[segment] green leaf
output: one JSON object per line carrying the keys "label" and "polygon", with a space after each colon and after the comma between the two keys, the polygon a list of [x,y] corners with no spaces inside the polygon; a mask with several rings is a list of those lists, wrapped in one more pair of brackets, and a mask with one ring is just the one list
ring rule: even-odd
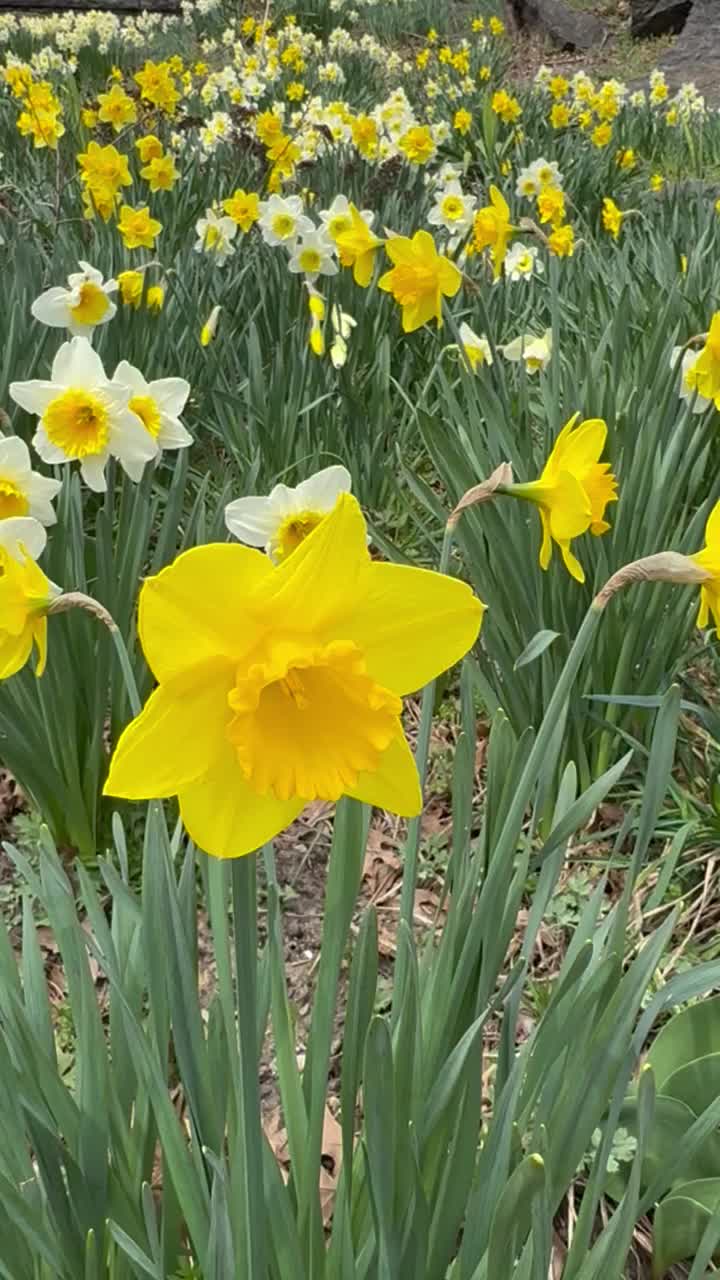
{"label": "green leaf", "polygon": [[703,1057],[720,1053],[720,995],[697,1002],[674,1015],[664,1026],[653,1043],[648,1053],[648,1061],[652,1064],[658,1085],[658,1092],[666,1092],[665,1084],[669,1077],[687,1064]]}
{"label": "green leaf", "polygon": [[544,629],[537,632],[527,645],[515,662],[513,669],[517,670],[533,662],[545,652],[554,641],[560,637],[560,632]]}
{"label": "green leaf", "polygon": [[696,1253],[707,1228],[720,1207],[720,1177],[687,1182],[674,1190],[657,1208],[653,1225],[653,1280],[662,1280],[671,1266],[693,1257]]}

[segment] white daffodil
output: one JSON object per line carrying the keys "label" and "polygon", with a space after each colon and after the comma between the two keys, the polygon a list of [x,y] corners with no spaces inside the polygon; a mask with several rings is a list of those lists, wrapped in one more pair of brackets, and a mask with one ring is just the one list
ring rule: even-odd
{"label": "white daffodil", "polygon": [[534,176],[540,190],[549,186],[562,189],[563,177],[556,161],[548,161],[541,157],[528,167],[530,173]]}
{"label": "white daffodil", "polygon": [[441,227],[454,236],[459,236],[471,229],[476,208],[476,203],[472,196],[464,195],[459,181],[453,181],[437,193],[436,201],[427,217],[428,224],[437,227]]}
{"label": "white daffodil", "polygon": [[545,369],[550,360],[552,353],[552,329],[547,329],[541,337],[529,333],[521,336],[499,348],[506,359],[514,362],[522,360],[528,373],[532,374]]}
{"label": "white daffodil", "polygon": [[294,243],[288,265],[289,270],[293,273],[302,274],[311,281],[317,279],[318,275],[336,275],[339,269],[338,264],[334,257],[335,247],[324,231],[314,230],[303,235]]}
{"label": "white daffodil", "polygon": [[263,547],[274,562],[278,563],[288,557],[333,509],[340,494],[351,491],[351,476],[345,467],[337,465],[323,469],[294,488],[281,484],[276,485],[267,497],[251,496],[238,499],[228,504],[225,509],[226,526],[233,535],[250,546]]}
{"label": "white daffodil", "polygon": [[29,517],[48,527],[56,522],[56,516],[51,503],[61,487],[60,482],[32,471],[30,453],[26,442],[17,436],[0,439],[0,524],[12,519]]}
{"label": "white daffodil", "polygon": [[507,277],[510,281],[528,280],[534,273],[541,274],[545,268],[538,256],[538,249],[534,246],[527,246],[518,241],[508,252],[504,262],[504,270]]}
{"label": "white daffodil", "polygon": [[341,310],[336,304],[331,309],[331,322],[334,333],[334,338],[329,351],[330,359],[335,369],[343,367],[347,360],[348,340],[357,324],[355,318]]}
{"label": "white daffodil", "polygon": [[284,246],[289,249],[293,248],[298,236],[308,234],[315,229],[312,220],[303,213],[303,203],[301,197],[295,196],[284,198],[272,194],[267,201],[259,202],[260,217],[258,223],[264,241],[271,246]]}
{"label": "white daffodil", "polygon": [[698,414],[703,413],[713,404],[712,400],[701,395],[696,389],[689,377],[691,371],[699,358],[700,351],[685,350],[681,347],[674,347],[671,354],[671,366],[675,369],[682,352],[682,357],[680,365],[680,385],[679,392],[681,399],[691,403],[691,413]]}
{"label": "white daffodil", "polygon": [[[338,236],[353,229],[353,220],[348,198],[342,194],[335,196],[328,209],[320,210],[319,214],[323,229],[333,242],[337,241]],[[373,211],[363,210],[360,215],[368,227],[371,227],[375,216]]]}
{"label": "white daffodil", "polygon": [[518,173],[515,190],[518,197],[523,197],[529,199],[534,199],[539,193],[541,189],[540,182],[536,174],[534,166],[530,166],[522,169]]}
{"label": "white daffodil", "polygon": [[180,420],[179,416],[183,410],[190,392],[190,384],[182,378],[172,377],[147,382],[141,372],[127,361],[121,361],[115,370],[112,382],[130,389],[129,410],[138,417],[160,451],[184,448],[192,443],[192,437]]}
{"label": "white daffodil", "polygon": [[90,337],[95,327],[110,321],[118,309],[108,296],[117,290],[118,284],[114,278],[104,281],[102,273],[80,259],[81,271],[68,275],[68,287],[54,286],[42,293],[32,304],[31,313],[40,322],[50,327],[67,328],[72,334]]}
{"label": "white daffodil", "polygon": [[466,322],[462,322],[459,329],[460,345],[474,373],[478,368],[485,364],[489,366],[493,364],[493,354],[486,335],[478,336]]}
{"label": "white daffodil", "polygon": [[33,560],[37,560],[44,550],[47,538],[45,527],[36,519],[29,516],[21,516],[0,520],[0,551],[6,551],[21,563],[27,555]]}
{"label": "white daffodil", "polygon": [[235,251],[235,247],[232,242],[238,231],[238,226],[232,218],[226,215],[220,215],[211,209],[207,209],[205,218],[199,219],[196,224],[196,231],[198,239],[194,247],[196,252],[202,252],[212,255],[219,264],[223,264]]}
{"label": "white daffodil", "polygon": [[109,457],[114,456],[131,478],[137,478],[145,463],[158,456],[158,445],[136,415],[127,408],[131,389],[109,382],[100,359],[85,337],[75,337],[61,346],[54,359],[50,379],[11,383],[10,396],[23,409],[38,416],[39,423],[32,442],[41,459],[48,464],[61,464],[79,461],[82,477],[92,490],[103,493],[106,489],[105,466]]}

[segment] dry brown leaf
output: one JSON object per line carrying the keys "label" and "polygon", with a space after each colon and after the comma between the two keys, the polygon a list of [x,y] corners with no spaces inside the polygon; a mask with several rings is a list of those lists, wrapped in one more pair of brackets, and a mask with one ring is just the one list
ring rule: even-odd
{"label": "dry brown leaf", "polygon": [[[341,1126],[326,1105],[323,1122],[321,1164],[319,1180],[319,1190],[323,1222],[327,1226],[332,1216],[339,1175],[342,1162],[342,1133]],[[287,1134],[283,1124],[281,1109],[278,1105],[269,1112],[263,1126],[264,1132],[278,1163],[284,1180],[289,1176],[290,1160],[287,1142]]]}
{"label": "dry brown leaf", "polygon": [[322,1216],[325,1227],[329,1224],[334,1208],[334,1202],[342,1160],[342,1131],[340,1125],[326,1105],[323,1124],[321,1167],[319,1185]]}
{"label": "dry brown leaf", "polygon": [[369,903],[376,905],[399,892],[402,870],[402,862],[393,846],[389,843],[380,828],[374,827],[370,831],[366,848],[363,872]]}

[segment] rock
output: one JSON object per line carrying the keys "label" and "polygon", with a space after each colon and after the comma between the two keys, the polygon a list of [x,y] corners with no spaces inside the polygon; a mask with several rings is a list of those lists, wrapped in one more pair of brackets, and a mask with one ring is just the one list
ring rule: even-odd
{"label": "rock", "polygon": [[666,57],[660,61],[660,67],[665,72],[669,85],[676,91],[683,83],[692,82],[705,99],[708,106],[720,108],[720,0],[693,0],[691,11],[682,32]]}
{"label": "rock", "polygon": [[666,34],[675,34],[682,31],[692,7],[692,0],[630,0],[631,24],[631,35],[636,38],[655,37]]}
{"label": "rock", "polygon": [[585,51],[603,42],[606,37],[606,29],[602,21],[591,12],[573,8],[561,0],[508,0],[513,20],[518,28],[537,32],[549,38],[558,48],[569,51]]}

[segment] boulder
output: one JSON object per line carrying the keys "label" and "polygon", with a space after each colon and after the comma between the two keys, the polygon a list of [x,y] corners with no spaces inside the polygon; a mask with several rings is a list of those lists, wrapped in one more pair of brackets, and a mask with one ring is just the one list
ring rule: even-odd
{"label": "boulder", "polygon": [[536,32],[545,36],[558,48],[569,51],[585,51],[603,42],[606,37],[606,29],[602,21],[591,12],[571,7],[562,0],[509,0],[508,5],[512,19],[517,28]]}
{"label": "boulder", "polygon": [[692,0],[630,0],[631,28],[631,35],[636,38],[655,37],[667,34],[676,34],[682,30],[692,7]]}
{"label": "boulder", "polygon": [[708,106],[720,107],[720,0],[693,0],[691,11],[682,32],[666,57],[660,61],[660,67],[665,72],[669,85],[676,91],[683,83],[692,82],[705,98]]}

